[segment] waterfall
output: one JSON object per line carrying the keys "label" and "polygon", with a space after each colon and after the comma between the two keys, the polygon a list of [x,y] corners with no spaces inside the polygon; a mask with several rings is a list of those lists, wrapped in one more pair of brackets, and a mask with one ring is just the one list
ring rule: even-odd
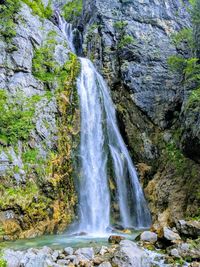
{"label": "waterfall", "polygon": [[102,121],[103,121],[103,106],[101,102],[100,93],[98,86],[94,69],[90,61],[84,58],[81,58],[82,71],[80,77],[77,82],[78,92],[80,100],[81,120],[81,138],[80,151],[81,165],[80,198],[80,230],[88,232],[105,232],[106,228],[109,227],[110,221],[110,202],[109,189],[107,179],[106,165],[107,161],[107,154],[104,148],[105,140]]}
{"label": "waterfall", "polygon": [[[79,197],[79,217],[80,221],[78,231],[90,233],[105,233],[110,226],[110,194],[108,178],[108,159],[112,158],[112,167],[117,190],[117,197],[119,208],[121,223],[123,227],[146,228],[150,226],[151,220],[149,210],[140,185],[134,165],[118,128],[114,105],[110,96],[108,87],[102,76],[98,73],[91,61],[85,58],[79,58],[81,63],[81,73],[77,81],[77,85],[80,104],[81,118],[80,166]],[[71,25],[59,18],[60,28],[65,35],[71,50],[75,52],[73,41],[73,30]]]}
{"label": "waterfall", "polygon": [[60,16],[58,11],[56,11],[55,14],[57,16],[58,20],[59,27],[62,32],[66,38],[70,49],[73,53],[76,53],[75,48],[73,42],[73,28],[72,24],[68,23]]}

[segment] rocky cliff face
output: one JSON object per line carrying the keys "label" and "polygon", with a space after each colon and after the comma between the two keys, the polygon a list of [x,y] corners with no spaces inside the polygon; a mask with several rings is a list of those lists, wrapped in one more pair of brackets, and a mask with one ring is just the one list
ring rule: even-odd
{"label": "rocky cliff face", "polygon": [[[184,53],[183,49],[174,45],[171,41],[171,35],[184,27],[190,26],[190,18],[187,12],[188,1],[174,0],[134,0],[83,0],[83,14],[79,18],[71,16],[74,23],[83,33],[83,51],[95,64],[110,85],[112,97],[115,103],[120,128],[137,168],[152,214],[154,223],[173,225],[176,220],[184,217],[199,216],[200,192],[200,168],[199,164],[200,158],[199,104],[190,100],[190,89],[183,86],[179,77],[169,69],[167,62],[169,56],[179,53]],[[70,53],[61,31],[52,22],[51,11],[47,0],[43,1],[47,9],[34,9],[29,0],[24,0],[28,5],[24,4],[11,16],[6,13],[11,20],[6,18],[1,8],[0,18],[3,22],[0,27],[0,149],[0,240],[21,238],[62,231],[73,220],[75,205],[77,200],[74,187],[74,167],[79,136],[79,115],[75,81],[79,71],[79,64],[76,56]],[[68,1],[54,1],[57,9]],[[6,2],[0,1],[0,8]]]}
{"label": "rocky cliff face", "polygon": [[[78,73],[79,65],[76,57],[70,53],[65,39],[60,30],[49,20],[35,14],[33,9],[22,3],[17,12],[13,15],[13,33],[8,36],[4,28],[10,29],[10,20],[6,16],[5,11],[1,11],[4,17],[5,25],[1,25],[0,52],[0,83],[1,105],[0,112],[1,116],[0,133],[0,240],[5,240],[28,237],[32,237],[46,233],[60,232],[73,220],[76,197],[74,189],[72,154],[78,145],[79,117],[75,80]],[[12,13],[12,7],[7,1],[7,11]]]}
{"label": "rocky cliff face", "polygon": [[136,164],[153,217],[153,221],[161,224],[174,223],[177,219],[199,215],[199,180],[200,176],[199,155],[199,110],[198,105],[188,107],[190,91],[182,85],[179,77],[169,69],[167,62],[169,56],[179,53],[183,53],[182,49],[177,49],[171,41],[171,35],[184,27],[190,27],[190,20],[187,10],[188,2],[179,0],[145,1],[114,0],[110,1],[98,0],[94,1],[84,0],[84,6],[83,17],[79,24],[84,25],[84,47],[86,55],[91,58],[106,78],[110,86],[113,99],[116,105],[120,128]]}

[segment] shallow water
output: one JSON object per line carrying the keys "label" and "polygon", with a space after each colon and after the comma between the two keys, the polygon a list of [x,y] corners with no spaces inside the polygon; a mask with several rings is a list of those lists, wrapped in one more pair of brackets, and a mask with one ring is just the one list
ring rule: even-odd
{"label": "shallow water", "polygon": [[[3,242],[3,247],[4,247],[16,250],[23,250],[31,248],[42,248],[43,246],[47,246],[52,248],[55,249],[61,249],[67,247],[79,248],[84,247],[99,247],[105,245],[105,246],[109,246],[108,239],[110,235],[110,234],[99,237],[90,235],[76,236],[78,235],[70,235],[66,233],[65,234],[57,235],[47,235],[35,238],[30,239],[26,239],[14,241]],[[134,240],[135,238],[139,233],[140,232],[136,231],[131,234],[116,233],[112,233],[112,235],[116,235],[125,236],[126,238],[127,239]]]}

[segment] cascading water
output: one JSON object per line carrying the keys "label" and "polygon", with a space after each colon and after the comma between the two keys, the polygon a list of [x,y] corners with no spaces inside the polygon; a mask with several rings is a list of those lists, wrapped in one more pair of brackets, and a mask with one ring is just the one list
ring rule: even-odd
{"label": "cascading water", "polygon": [[100,93],[98,88],[94,70],[91,63],[86,58],[81,58],[82,71],[77,83],[78,87],[78,93],[80,98],[81,120],[81,140],[80,151],[81,163],[80,200],[80,230],[88,232],[105,232],[110,222],[110,200],[106,169],[107,158],[107,154],[104,147],[105,140],[102,122],[103,120],[103,107],[101,102]]}
{"label": "cascading water", "polygon": [[68,23],[60,16],[58,11],[56,11],[56,15],[58,19],[58,23],[61,31],[62,31],[67,40],[67,42],[71,51],[74,53],[76,53],[75,48],[73,42],[73,28],[72,24]]}
{"label": "cascading water", "polygon": [[[117,190],[118,200],[120,213],[121,223],[123,227],[145,228],[150,226],[151,220],[149,211],[140,185],[138,179],[137,174],[125,144],[118,129],[114,105],[109,94],[109,90],[103,78],[97,71],[91,61],[85,58],[80,58],[81,66],[81,73],[77,83],[79,97],[80,101],[81,119],[81,128],[80,163],[81,167],[80,174],[79,199],[79,211],[80,221],[78,231],[83,232],[100,234],[105,233],[110,225],[110,196],[108,182],[107,170],[108,158],[111,157]],[[72,26],[59,18],[60,29],[64,32],[70,48],[75,53],[73,42],[73,33]]]}

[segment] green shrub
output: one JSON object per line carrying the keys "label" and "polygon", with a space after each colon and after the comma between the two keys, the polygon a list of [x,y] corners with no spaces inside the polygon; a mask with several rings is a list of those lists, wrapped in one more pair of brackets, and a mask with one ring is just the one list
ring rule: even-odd
{"label": "green shrub", "polygon": [[198,63],[199,59],[197,58],[190,58],[186,60],[185,61],[185,67],[183,71],[185,78],[186,81],[189,82],[193,82],[197,85],[195,86],[200,86],[200,64]]}
{"label": "green shrub", "polygon": [[130,44],[134,43],[134,38],[130,35],[126,33],[126,26],[129,24],[126,22],[122,21],[118,21],[114,23],[114,27],[116,31],[118,41],[117,44],[117,49],[122,49]]}
{"label": "green shrub", "polygon": [[190,28],[184,28],[177,33],[172,34],[171,36],[173,43],[177,46],[183,43],[187,44],[187,48],[191,51],[192,51],[194,47],[193,36],[192,29]]}
{"label": "green shrub", "polygon": [[53,11],[51,7],[52,3],[52,1],[50,0],[48,1],[48,5],[45,7],[42,1],[43,0],[21,0],[25,3],[32,9],[33,13],[37,15],[42,18],[46,18],[48,19],[53,15]]}
{"label": "green shrub", "polygon": [[195,104],[197,104],[197,106],[200,102],[200,88],[193,90],[191,94],[190,95],[188,102],[188,107],[193,106]]}
{"label": "green shrub", "polygon": [[129,44],[133,44],[134,42],[134,38],[130,35],[124,35],[121,39],[118,45],[119,48],[122,48],[128,46]]}
{"label": "green shrub", "polygon": [[0,267],[7,267],[7,263],[6,260],[5,260],[1,258],[0,259]]}
{"label": "green shrub", "polygon": [[17,13],[19,12],[20,8],[20,1],[18,0],[6,0],[5,4],[1,4],[0,7],[0,35],[1,35],[5,38],[6,42],[10,42],[12,39],[12,38],[16,36],[16,26],[15,22],[17,19]]}
{"label": "green shrub", "polygon": [[199,100],[200,76],[200,0],[193,0],[189,2],[192,4],[190,12],[192,17],[192,28],[185,28],[176,34],[172,35],[172,39],[175,45],[188,44],[186,53],[190,55],[190,57],[185,57],[181,55],[176,56],[172,56],[168,59],[168,63],[172,71],[179,73],[182,77],[183,84],[187,84],[187,86],[194,90],[189,98],[188,103],[188,107],[192,105],[192,100],[196,104]]}
{"label": "green shrub", "polygon": [[124,30],[125,28],[128,24],[127,22],[122,21],[118,21],[114,23],[114,27],[117,31],[121,30]]}
{"label": "green shrub", "polygon": [[69,2],[64,5],[62,9],[62,14],[63,16],[68,22],[73,21],[74,18],[81,16],[82,12],[83,6],[82,0],[73,0]]}
{"label": "green shrub", "polygon": [[168,64],[171,70],[177,72],[181,73],[182,74],[184,70],[186,65],[185,60],[183,57],[178,55],[179,56],[172,56],[168,58]]}
{"label": "green shrub", "polygon": [[71,75],[73,74],[72,69],[74,69],[73,63],[74,64],[76,64],[78,69],[80,69],[80,65],[76,55],[72,53],[69,54],[69,60],[65,62],[64,66],[60,66],[56,61],[54,56],[55,48],[57,43],[53,37],[54,36],[51,32],[47,39],[44,43],[42,47],[36,49],[33,60],[33,72],[34,76],[48,85],[49,83],[53,81],[57,83],[58,91],[62,91],[66,84],[70,83],[71,78],[72,79]]}
{"label": "green shrub", "polygon": [[31,130],[34,129],[34,124],[32,119],[34,115],[35,110],[34,106],[37,101],[39,101],[40,97],[36,96],[29,98],[25,97],[22,93],[18,93],[16,96],[8,98],[8,94],[4,90],[0,90],[0,119],[1,117],[0,124],[0,141],[6,145],[15,144],[19,140],[26,140],[29,138]]}
{"label": "green shrub", "polygon": [[186,82],[192,82],[196,83],[197,86],[200,85],[200,66],[198,63],[199,58],[192,58],[186,59],[181,56],[172,56],[168,58],[168,63],[171,70],[180,73],[183,77],[183,81]]}
{"label": "green shrub", "polygon": [[55,75],[58,74],[59,70],[59,66],[58,65],[55,61],[54,56],[55,47],[57,43],[55,40],[56,39],[51,38],[50,40],[49,36],[46,42],[44,42],[43,46],[35,50],[35,52],[33,60],[33,73],[35,77],[44,82],[51,82],[55,80]]}

